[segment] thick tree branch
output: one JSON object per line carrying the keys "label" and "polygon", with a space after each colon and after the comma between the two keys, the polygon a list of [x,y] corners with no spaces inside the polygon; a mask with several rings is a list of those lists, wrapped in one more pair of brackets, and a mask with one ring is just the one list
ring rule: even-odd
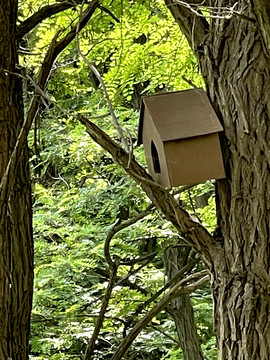
{"label": "thick tree branch", "polygon": [[40,90],[44,91],[51,70],[55,60],[60,53],[75,39],[77,32],[81,30],[85,27],[92,16],[94,12],[98,5],[98,0],[93,0],[84,12],[79,22],[73,26],[68,34],[62,39],[58,41],[57,39],[59,34],[56,34],[45,57],[40,71],[38,76],[36,89],[35,94],[31,103],[30,108],[27,114],[27,123],[29,129],[32,122],[35,117],[38,110],[40,95]]}
{"label": "thick tree branch", "polygon": [[163,297],[133,328],[123,341],[114,355],[113,354],[112,360],[121,360],[124,355],[129,347],[138,335],[150,322],[171,300],[180,295],[184,294],[188,294],[194,291],[198,288],[205,284],[209,279],[209,274],[205,270],[198,273],[189,276],[176,285],[165,295]]}
{"label": "thick tree branch", "polygon": [[159,332],[166,337],[171,340],[171,341],[179,346],[180,346],[180,345],[179,341],[168,334],[161,329],[157,326],[151,323],[150,323],[149,327],[150,327],[155,330]]}
{"label": "thick tree branch", "polygon": [[18,38],[20,39],[32,30],[33,28],[44,20],[58,13],[68,9],[76,7],[76,5],[82,2],[82,0],[66,0],[68,1],[63,1],[59,3],[59,2],[51,5],[47,5],[43,7],[38,11],[34,14],[22,22],[18,27]]}
{"label": "thick tree branch", "polygon": [[171,195],[169,191],[164,188],[153,181],[149,174],[133,159],[129,159],[129,154],[117,144],[105,133],[99,128],[85,117],[81,115],[79,115],[80,122],[85,125],[88,133],[98,144],[111,153],[116,162],[120,164],[125,171],[138,183],[139,183],[148,196],[152,201],[163,213],[170,222],[175,226],[181,236],[192,246],[193,246],[200,255],[206,266],[211,267],[212,260],[217,254],[218,249],[222,249],[221,244],[216,242],[209,232],[200,224],[192,219],[188,213],[183,209],[180,206],[176,199]]}

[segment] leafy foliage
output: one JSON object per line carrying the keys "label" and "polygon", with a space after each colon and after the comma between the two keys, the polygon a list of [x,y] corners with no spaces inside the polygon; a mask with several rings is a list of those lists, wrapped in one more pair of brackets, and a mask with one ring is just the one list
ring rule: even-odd
{"label": "leafy foliage", "polygon": [[[32,322],[31,358],[36,360],[49,359],[81,359],[94,328],[105,290],[108,286],[109,274],[108,266],[104,258],[104,243],[108,232],[117,221],[123,221],[135,216],[149,205],[149,201],[141,191],[139,186],[130,180],[103,150],[91,142],[76,118],[78,112],[97,117],[97,123],[119,142],[119,137],[108,116],[108,105],[104,98],[99,81],[94,75],[86,62],[81,60],[75,40],[58,59],[51,74],[46,93],[52,101],[45,98],[29,138],[32,155],[31,161],[33,177],[35,254],[35,292]],[[90,62],[95,65],[103,77],[118,118],[130,142],[136,142],[139,104],[142,95],[159,91],[185,89],[193,83],[201,87],[202,81],[198,74],[196,62],[186,43],[162,1],[116,1],[103,1],[103,5],[111,14],[99,8],[80,37],[80,48]],[[174,228],[156,211],[139,222],[115,235],[110,248],[113,258],[120,258],[126,263],[118,268],[117,279],[97,344],[94,358],[100,360],[110,358],[125,335],[136,322],[138,306],[143,305],[166,281],[162,254],[165,248],[180,240]],[[178,359],[182,357],[176,337],[173,321],[166,312],[161,312],[140,335],[129,350],[128,355],[131,359]],[[35,77],[45,53],[58,30],[60,38],[79,15],[78,11],[68,10],[42,22],[24,40],[23,44],[31,56],[22,56],[21,63],[25,65],[29,75]],[[208,182],[183,193],[178,197],[184,207],[213,231],[215,227],[215,210],[212,184]],[[207,356],[212,359],[216,359],[213,335],[209,289],[195,293],[193,300],[200,338]],[[29,16],[41,6],[41,1],[21,2],[20,21]],[[135,147],[133,153],[144,164],[142,150]],[[149,305],[141,310],[140,316],[149,309]],[[34,91],[29,83],[28,95]],[[25,101],[27,106],[29,99],[26,95]]]}

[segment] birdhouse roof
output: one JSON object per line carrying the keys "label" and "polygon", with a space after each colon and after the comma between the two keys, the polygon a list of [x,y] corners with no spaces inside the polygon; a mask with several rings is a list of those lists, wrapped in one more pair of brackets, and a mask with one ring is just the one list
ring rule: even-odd
{"label": "birdhouse roof", "polygon": [[223,129],[216,115],[204,90],[202,88],[182,91],[147,96],[143,98],[142,103],[139,128],[138,144],[142,144],[142,138],[144,115],[146,107],[162,141],[176,140],[204,135],[222,131]]}

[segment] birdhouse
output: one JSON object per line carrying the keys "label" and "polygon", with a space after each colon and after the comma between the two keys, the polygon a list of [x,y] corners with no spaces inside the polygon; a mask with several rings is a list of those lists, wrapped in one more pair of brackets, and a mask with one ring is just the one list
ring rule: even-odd
{"label": "birdhouse", "polygon": [[142,103],[140,118],[138,142],[139,145],[143,143],[149,172],[155,181],[165,187],[169,188],[180,185],[194,184],[203,182],[209,179],[219,179],[225,177],[225,173],[219,139],[219,134],[223,129],[214,111],[206,94],[203,89],[194,89],[177,92],[173,92],[147,96],[143,98]]}

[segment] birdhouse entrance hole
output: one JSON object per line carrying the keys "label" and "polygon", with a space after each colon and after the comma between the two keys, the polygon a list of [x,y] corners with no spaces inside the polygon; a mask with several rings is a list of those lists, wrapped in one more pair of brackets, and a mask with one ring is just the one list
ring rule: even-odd
{"label": "birdhouse entrance hole", "polygon": [[158,153],[157,149],[153,141],[151,141],[151,152],[153,164],[154,169],[155,173],[161,173],[161,169]]}

